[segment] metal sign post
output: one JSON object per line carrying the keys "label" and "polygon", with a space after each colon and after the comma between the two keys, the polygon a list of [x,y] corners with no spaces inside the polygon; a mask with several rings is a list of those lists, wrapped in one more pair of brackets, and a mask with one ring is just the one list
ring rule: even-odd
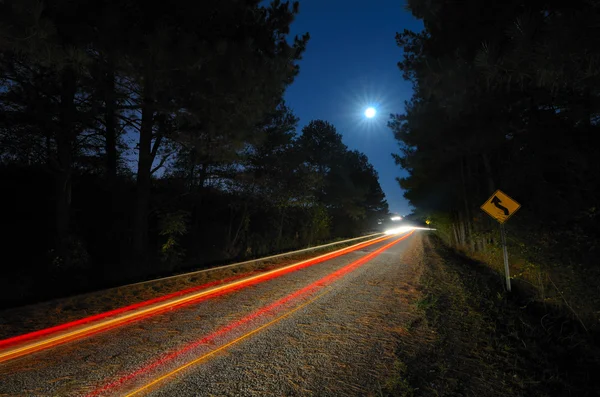
{"label": "metal sign post", "polygon": [[511,285],[509,269],[508,254],[507,250],[506,235],[505,227],[503,223],[501,223],[500,226],[501,236],[501,240],[503,252],[504,263],[506,282],[506,287],[508,292],[511,292]]}
{"label": "metal sign post", "polygon": [[509,268],[506,235],[504,224],[520,207],[520,204],[500,190],[497,190],[480,208],[497,221],[500,223],[501,241],[503,254],[507,291],[511,292],[511,286]]}

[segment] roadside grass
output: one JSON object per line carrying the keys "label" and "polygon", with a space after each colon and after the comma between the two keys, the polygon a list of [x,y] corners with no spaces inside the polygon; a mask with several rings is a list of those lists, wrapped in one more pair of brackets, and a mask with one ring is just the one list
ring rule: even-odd
{"label": "roadside grass", "polygon": [[422,310],[429,310],[434,309],[438,301],[439,297],[431,294],[427,294],[426,296],[418,300],[416,304],[417,309]]}
{"label": "roadside grass", "polygon": [[[600,276],[586,272],[577,273],[570,267],[561,267],[540,259],[536,262],[531,262],[521,257],[516,253],[511,252],[510,259],[511,283],[513,288],[522,298],[550,308],[554,311],[561,311],[563,316],[576,320],[587,331],[596,332],[600,331],[598,292],[589,286],[591,280],[600,280]],[[466,257],[485,264],[498,274],[503,275],[504,271],[502,253],[491,250],[487,253],[460,253]],[[584,281],[582,277],[585,273],[589,279]]]}
{"label": "roadside grass", "polygon": [[411,385],[407,376],[408,369],[405,363],[398,359],[394,362],[393,369],[393,373],[386,381],[383,388],[380,387],[378,395],[383,397],[389,393],[389,391],[394,391],[394,396],[403,397],[412,397],[415,395],[415,391]]}
{"label": "roadside grass", "polygon": [[463,256],[449,249],[434,236],[424,236],[422,255],[425,270],[420,282],[419,295],[413,303],[413,319],[398,336],[397,358],[399,362],[379,395],[395,396],[597,396],[600,390],[600,350],[596,338],[583,330],[578,321],[519,295],[518,290],[509,295],[504,291],[502,275],[483,264]]}

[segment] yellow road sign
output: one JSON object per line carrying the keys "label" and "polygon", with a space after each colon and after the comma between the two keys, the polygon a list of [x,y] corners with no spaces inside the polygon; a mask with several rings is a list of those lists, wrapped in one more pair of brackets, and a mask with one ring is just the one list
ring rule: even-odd
{"label": "yellow road sign", "polygon": [[497,190],[480,208],[501,224],[507,221],[520,207],[520,204],[500,190]]}

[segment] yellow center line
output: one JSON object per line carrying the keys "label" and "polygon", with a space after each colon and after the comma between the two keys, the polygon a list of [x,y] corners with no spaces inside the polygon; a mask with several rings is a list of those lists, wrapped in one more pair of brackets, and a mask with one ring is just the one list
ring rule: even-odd
{"label": "yellow center line", "polygon": [[133,396],[170,377],[193,365],[198,363],[223,350],[249,337],[274,324],[288,317],[299,310],[314,302],[331,291],[333,289],[329,288],[326,291],[320,294],[299,306],[274,319],[263,325],[231,341],[226,344],[199,357],[175,369],[168,373],[157,378],[151,382],[127,394],[126,397]]}
{"label": "yellow center line", "polygon": [[103,320],[98,323],[85,326],[81,328],[52,337],[42,339],[41,341],[27,343],[23,346],[0,351],[0,362],[14,358],[58,344],[64,341],[68,341],[92,332],[137,318],[172,306],[186,303],[205,296],[237,286],[290,269],[315,260],[348,250],[359,245],[377,242],[392,238],[387,236],[369,240],[363,242],[312,258],[295,263],[290,265],[236,281],[220,286],[182,297],[155,304],[146,308],[138,309],[133,312],[121,315],[115,318]]}

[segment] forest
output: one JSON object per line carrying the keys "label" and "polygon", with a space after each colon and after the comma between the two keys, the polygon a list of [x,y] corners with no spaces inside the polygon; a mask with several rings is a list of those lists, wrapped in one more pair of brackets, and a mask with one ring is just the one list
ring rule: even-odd
{"label": "forest", "polygon": [[544,304],[556,304],[578,320],[584,328],[598,328],[600,313],[599,221],[600,185],[600,3],[591,0],[557,1],[486,1],[408,0],[408,10],[425,25],[421,32],[405,30],[395,38],[404,55],[398,65],[404,78],[413,84],[414,94],[406,104],[406,112],[391,116],[390,125],[400,146],[395,156],[397,164],[409,173],[398,181],[419,219],[429,219],[445,242],[474,258],[481,259],[503,273],[498,224],[478,208],[499,188],[523,206],[506,224],[510,262],[514,282]]}
{"label": "forest", "polygon": [[299,71],[299,62],[309,42],[309,34],[290,38],[290,25],[299,11],[298,3],[225,0],[203,1],[176,0],[167,4],[133,0],[118,1],[24,0],[0,2],[0,176],[3,185],[1,306],[8,307],[132,282],[188,270],[310,246],[344,237],[353,237],[372,231],[389,210],[375,170],[364,154],[347,148],[335,126],[324,120],[312,120],[300,129],[298,119],[282,98]]}

